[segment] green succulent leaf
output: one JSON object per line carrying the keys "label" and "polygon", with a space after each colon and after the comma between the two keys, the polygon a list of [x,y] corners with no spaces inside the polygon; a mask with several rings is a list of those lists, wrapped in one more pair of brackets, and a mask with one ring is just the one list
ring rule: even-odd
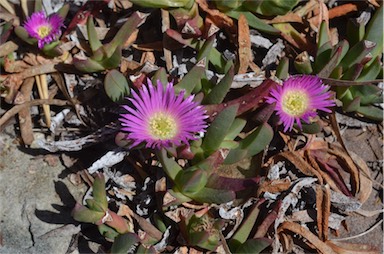
{"label": "green succulent leaf", "polygon": [[362,64],[358,63],[352,66],[345,72],[341,78],[343,80],[352,80],[352,81],[357,79],[358,78],[362,71],[364,66]]}
{"label": "green succulent leaf", "polygon": [[283,15],[287,13],[295,7],[299,1],[300,0],[260,0],[258,1],[247,1],[243,4],[247,9],[253,12],[256,12],[262,15],[269,16]]}
{"label": "green succulent leaf", "polygon": [[320,60],[316,59],[315,64],[315,68],[319,68],[323,65],[322,69],[318,72],[318,76],[323,77],[329,77],[335,69],[335,67],[339,64],[340,60],[342,57],[343,50],[342,46],[338,46],[329,61],[324,65],[322,63],[316,65],[316,62]]}
{"label": "green succulent leaf", "polygon": [[230,1],[226,0],[218,0],[214,1],[215,5],[220,11],[224,12],[237,9],[238,8],[242,5],[245,0],[234,0]]}
{"label": "green succulent leaf", "polygon": [[237,118],[235,118],[224,139],[225,140],[234,140],[240,133],[245,126],[247,122],[245,119]]}
{"label": "green succulent leaf", "polygon": [[182,169],[180,166],[173,158],[169,158],[165,149],[161,149],[161,150],[157,152],[157,156],[162,165],[162,166],[164,170],[170,178],[174,181],[176,177]]}
{"label": "green succulent leaf", "polygon": [[278,67],[277,65],[276,73],[276,77],[282,80],[286,79],[288,78],[289,64],[289,59],[287,57],[283,57],[280,61]]}
{"label": "green succulent leaf", "polygon": [[191,5],[192,0],[131,0],[132,3],[137,5],[140,6],[150,8],[176,8],[183,7]]}
{"label": "green succulent leaf", "polygon": [[193,232],[189,233],[189,236],[188,236],[190,244],[194,246],[198,246],[201,248],[203,248],[212,251],[216,249],[218,244],[219,238],[219,236],[214,236],[205,231],[200,231],[198,232]]}
{"label": "green succulent leaf", "polygon": [[253,238],[255,239],[250,239],[248,240],[237,249],[236,248],[236,253],[253,254],[257,254],[262,253],[263,250],[272,244],[272,240],[267,238]]}
{"label": "green succulent leaf", "polygon": [[333,48],[331,42],[327,41],[329,42],[324,43],[317,51],[316,57],[314,63],[314,68],[317,72],[323,68],[328,64],[331,59]]}
{"label": "green succulent leaf", "polygon": [[178,175],[176,177],[175,182],[178,187],[181,191],[184,194],[188,196],[200,191],[206,184],[208,180],[207,174],[205,171],[198,169],[194,170],[190,170],[186,170],[180,171]]}
{"label": "green succulent leaf", "polygon": [[305,74],[311,74],[313,71],[310,59],[309,60],[309,55],[307,51],[304,51],[301,53],[295,58],[294,65],[297,71],[298,70],[300,73]]}
{"label": "green succulent leaf", "polygon": [[131,15],[119,30],[112,40],[112,41],[107,44],[104,46],[108,56],[110,56],[114,51],[115,53],[116,49],[123,46],[129,37],[136,29],[138,27],[142,24],[143,24],[146,19],[148,15],[142,13],[136,12]]}
{"label": "green succulent leaf", "polygon": [[13,29],[13,20],[9,20],[11,21],[6,22],[0,27],[1,29],[0,40],[0,44],[7,42],[8,38],[10,35]]}
{"label": "green succulent leaf", "polygon": [[225,109],[217,115],[215,119],[211,124],[207,131],[202,144],[202,148],[205,152],[206,156],[208,156],[217,150],[227,134],[235,118],[238,109],[238,105],[234,105]]}
{"label": "green succulent leaf", "polygon": [[32,12],[38,12],[43,10],[43,7],[42,0],[36,0],[34,6],[34,11]]}
{"label": "green succulent leaf", "polygon": [[383,110],[380,108],[372,106],[360,106],[358,110],[356,111],[359,113],[370,119],[377,121],[383,121]]}
{"label": "green succulent leaf", "polygon": [[93,195],[94,199],[100,206],[103,210],[103,211],[107,211],[108,207],[108,203],[106,194],[105,185],[105,179],[103,174],[99,173],[100,174],[97,174],[94,180],[93,187]]}
{"label": "green succulent leaf", "polygon": [[269,144],[273,137],[273,131],[270,125],[265,123],[255,129],[254,131],[241,141],[239,143],[239,148],[231,150],[224,161],[224,164],[232,164],[237,162],[247,157],[251,157],[264,150],[267,145]]}
{"label": "green succulent leaf", "polygon": [[168,82],[168,76],[166,71],[164,67],[161,67],[156,71],[151,80],[153,84],[156,84],[159,79],[160,81],[164,87],[166,87]]}
{"label": "green succulent leaf", "polygon": [[370,84],[368,85],[351,87],[349,89],[353,97],[361,97],[361,105],[368,105],[374,103],[381,103],[383,99],[382,96],[382,89],[374,85]]}
{"label": "green succulent leaf", "polygon": [[98,62],[91,59],[92,58],[81,59],[74,57],[73,59],[73,63],[76,69],[77,69],[80,71],[88,73],[99,72],[105,70],[105,68]]}
{"label": "green succulent leaf", "polygon": [[221,103],[224,99],[229,90],[233,80],[234,76],[234,67],[232,66],[226,74],[220,81],[216,86],[214,86],[212,90],[205,96],[204,100],[204,104],[217,104]]}
{"label": "green succulent leaf", "polygon": [[[212,51],[215,40],[215,36],[214,35],[210,37],[209,37],[200,48],[197,57],[197,61],[200,61],[205,58],[206,59],[210,59],[210,55]],[[206,70],[208,66],[206,64]]]}
{"label": "green succulent leaf", "polygon": [[87,27],[88,39],[92,52],[94,52],[98,50],[98,49],[102,47],[102,44],[98,38],[96,29],[95,28],[92,15],[91,14],[88,18],[87,23]]}
{"label": "green succulent leaf", "polygon": [[325,44],[329,42],[330,42],[330,38],[328,32],[329,30],[327,22],[324,20],[323,20],[320,26],[318,44],[318,49],[319,49]]}
{"label": "green succulent leaf", "polygon": [[184,77],[179,83],[174,86],[175,91],[178,93],[182,90],[185,90],[185,94],[186,96],[190,95],[196,86],[201,86],[201,79],[205,76],[206,58],[204,58],[198,62]]}
{"label": "green succulent leaf", "polygon": [[121,101],[125,96],[129,95],[130,92],[129,87],[127,80],[124,75],[120,72],[116,70],[110,70],[112,71],[108,72],[105,78],[104,83],[104,88],[106,92],[106,93],[111,100],[115,102]]}
{"label": "green succulent leaf", "polygon": [[156,254],[159,253],[155,250],[153,246],[147,247],[146,247],[142,244],[141,243],[137,249],[136,253],[145,254]]}
{"label": "green succulent leaf", "polygon": [[57,47],[60,43],[60,41],[54,41],[48,44],[45,44],[42,50],[43,51],[45,55],[53,57],[62,55],[62,52]]}
{"label": "green succulent leaf", "polygon": [[[321,132],[322,128],[322,126],[318,123],[320,122],[314,122],[309,124],[305,123],[302,123],[302,132],[309,134],[315,134]],[[293,126],[296,128],[299,129],[299,125],[298,127],[297,124]]]}
{"label": "green succulent leaf", "polygon": [[173,189],[169,189],[168,192],[169,195],[173,197],[173,199],[168,203],[164,204],[164,207],[175,206],[179,205],[183,203],[192,201],[192,198],[191,198],[187,196],[182,193],[181,192],[177,187],[178,186],[174,186]]}
{"label": "green succulent leaf", "polygon": [[229,245],[232,250],[236,250],[237,249],[244,243],[245,243],[249,236],[252,230],[255,226],[256,221],[260,212],[260,208],[258,207],[264,202],[259,202],[254,205],[248,215],[243,221],[241,225],[233,236],[229,242]]}
{"label": "green succulent leaf", "polygon": [[120,65],[122,53],[121,48],[121,46],[120,46],[116,48],[115,52],[111,55],[104,58],[100,61],[100,63],[104,68],[105,69],[112,69],[116,68]]}
{"label": "green succulent leaf", "polygon": [[352,47],[353,46],[358,42],[362,40],[363,40],[365,32],[365,25],[359,22],[358,19],[349,19],[347,23],[347,32],[346,30],[348,41]]}
{"label": "green succulent leaf", "polygon": [[154,214],[153,216],[153,220],[155,224],[156,228],[157,228],[163,233],[167,230],[167,226],[164,222],[159,214]]}
{"label": "green succulent leaf", "polygon": [[93,199],[86,199],[85,201],[87,205],[87,207],[91,210],[101,212],[105,212],[105,210],[98,202]]}
{"label": "green succulent leaf", "polygon": [[111,249],[111,253],[122,253],[120,254],[127,253],[132,253],[136,246],[140,241],[139,237],[136,234],[132,233],[124,233],[126,234],[121,234],[114,239],[114,242]]}
{"label": "green succulent leaf", "polygon": [[70,5],[68,4],[64,4],[57,12],[58,15],[64,19],[65,19],[70,9]]}
{"label": "green succulent leaf", "polygon": [[368,41],[374,42],[376,45],[374,49],[370,52],[372,56],[372,60],[367,64],[369,65],[372,63],[377,56],[381,56],[383,51],[383,42],[384,44],[383,37],[383,6],[382,4],[380,8],[376,10],[374,15],[370,21],[367,26],[365,35],[364,39]]}
{"label": "green succulent leaf", "polygon": [[29,37],[29,35],[25,28],[21,26],[18,26],[14,28],[14,30],[15,34],[21,39],[31,45],[37,44],[37,39]]}
{"label": "green succulent leaf", "polygon": [[231,11],[224,13],[227,15],[233,18],[238,19],[242,13],[246,18],[248,22],[249,26],[262,32],[268,33],[269,34],[276,35],[280,34],[280,31],[272,26],[267,24],[263,21],[257,17],[251,12],[247,11]]}
{"label": "green succulent leaf", "polygon": [[358,110],[360,106],[361,98],[361,97],[357,96],[359,97],[355,97],[352,101],[346,102],[343,101],[343,110],[346,112],[354,112]]}
{"label": "green succulent leaf", "polygon": [[216,189],[205,187],[198,192],[193,194],[189,194],[189,197],[196,201],[200,202],[201,203],[208,203],[213,204],[211,203],[220,204],[226,203],[235,199],[236,195],[234,191],[228,190]]}
{"label": "green succulent leaf", "polygon": [[99,226],[98,224],[98,229],[100,234],[107,239],[111,239],[109,240],[111,241],[120,235],[116,230],[104,224],[100,224]]}
{"label": "green succulent leaf", "polygon": [[357,63],[359,63],[365,58],[368,53],[372,51],[372,50],[376,45],[376,43],[371,41],[364,40],[359,42],[348,51],[348,53],[341,61],[339,66],[343,68],[344,71],[351,67],[352,66]]}
{"label": "green succulent leaf", "polygon": [[77,221],[88,223],[92,223],[94,224],[101,220],[104,216],[105,214],[106,213],[92,210],[82,205],[77,203],[75,207],[72,212],[72,214],[73,218]]}
{"label": "green succulent leaf", "polygon": [[356,80],[357,81],[364,81],[373,80],[377,78],[379,74],[382,69],[382,65],[380,59],[382,57],[378,56],[377,57],[368,67],[367,64],[359,76]]}

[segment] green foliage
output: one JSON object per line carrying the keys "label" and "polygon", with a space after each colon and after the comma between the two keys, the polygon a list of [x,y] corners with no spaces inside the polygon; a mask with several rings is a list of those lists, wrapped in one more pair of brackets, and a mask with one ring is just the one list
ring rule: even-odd
{"label": "green foliage", "polygon": [[255,155],[264,150],[265,147],[269,144],[273,137],[273,131],[271,127],[266,123],[263,124],[255,129],[245,138],[239,142],[239,147],[230,151],[226,158],[224,162],[226,164],[232,164],[237,162],[247,157],[251,157]]}
{"label": "green foliage", "polygon": [[204,58],[198,62],[184,77],[179,83],[174,86],[174,88],[177,93],[181,91],[181,90],[185,90],[185,95],[188,96],[192,93],[193,90],[197,87],[201,89],[201,80],[205,75],[206,62],[206,58]]}
{"label": "green foliage", "polygon": [[127,81],[124,75],[120,72],[116,70],[112,70],[107,73],[107,74],[104,81],[104,88],[106,92],[106,93],[111,100],[115,102],[121,101],[125,96],[129,95],[129,86]]}
{"label": "green foliage", "polygon": [[218,104],[222,102],[227,94],[229,90],[233,80],[234,76],[234,67],[232,66],[218,84],[215,85],[209,93],[205,96],[204,101],[205,104]]}
{"label": "green foliage", "polygon": [[193,170],[191,170],[185,169],[187,170],[180,171],[178,175],[176,177],[175,182],[182,193],[188,196],[196,193],[202,190],[206,184],[208,180],[207,174],[205,171],[197,169]]}
{"label": "green foliage", "polygon": [[240,11],[232,11],[226,12],[227,15],[233,18],[238,19],[240,19],[239,18],[241,14],[245,16],[250,27],[251,27],[265,33],[276,35],[280,34],[280,31],[272,26],[267,24],[263,21],[257,17],[251,12],[249,11],[242,11],[238,10]]}
{"label": "green foliage", "polygon": [[195,1],[191,0],[131,0],[132,3],[143,7],[154,8],[175,8],[191,6],[191,4]]}
{"label": "green foliage", "polygon": [[136,234],[132,233],[127,233],[117,236],[115,239],[111,249],[111,253],[116,254],[123,254],[128,253],[133,251],[140,240],[138,236]]}
{"label": "green foliage", "polygon": [[[343,40],[336,45],[332,46],[329,36],[326,22],[322,22],[319,32],[318,48],[315,60],[313,64],[308,61],[302,62],[295,61],[296,70],[302,73],[310,73],[312,65],[313,71],[321,77],[326,78],[330,77],[334,79],[363,82],[373,80],[377,78],[382,68],[381,55],[383,46],[382,21],[383,19],[382,6],[376,12],[366,27],[354,20],[349,22],[347,31],[350,42]],[[382,120],[382,115],[379,108],[373,106],[372,104],[381,102],[382,98],[382,91],[374,85],[357,85],[351,82],[349,86],[339,86],[335,88],[337,97],[343,104],[343,110],[347,112],[357,112],[373,120]],[[317,127],[313,128],[310,132],[316,131]],[[372,109],[372,113],[367,109]],[[352,45],[351,49],[349,45]]]}
{"label": "green foliage", "polygon": [[193,246],[197,246],[207,250],[211,250],[211,251],[215,250],[219,243],[220,239],[219,233],[221,232],[221,228],[223,224],[221,220],[215,220],[207,214],[202,215],[204,216],[199,217],[192,215],[189,219],[186,226],[186,232],[189,244]]}
{"label": "green foliage", "polygon": [[120,65],[121,57],[121,51],[122,47],[129,37],[134,31],[146,18],[146,16],[137,12],[131,15],[119,30],[112,40],[104,46],[97,37],[97,34],[94,25],[92,16],[89,17],[87,21],[87,29],[90,46],[92,53],[93,53],[91,57],[83,58],[74,57],[73,62],[76,68],[81,71],[90,73],[95,72],[99,72],[108,69],[112,69],[116,68]]}
{"label": "green foliage", "polygon": [[262,253],[263,250],[272,244],[272,240],[267,238],[256,238],[254,239],[250,239],[248,240],[237,249],[235,253],[254,254]]}
{"label": "green foliage", "polygon": [[228,12],[232,10],[238,11],[239,10],[245,10],[251,12],[255,12],[262,15],[269,16],[284,15],[295,7],[300,0],[261,0],[257,1],[251,0],[238,0],[234,1],[222,0],[218,0],[214,1],[217,8],[224,12]]}
{"label": "green foliage", "polygon": [[202,144],[202,148],[205,152],[205,155],[208,156],[214,152],[218,150],[234,120],[238,109],[238,105],[234,105],[225,109],[217,115],[214,121],[213,121],[208,129]]}
{"label": "green foliage", "polygon": [[262,202],[258,202],[258,203],[254,205],[254,206],[239,228],[233,236],[229,242],[229,245],[231,249],[236,250],[244,243],[245,243],[249,236],[255,224],[258,217],[260,211],[260,207],[259,207]]}

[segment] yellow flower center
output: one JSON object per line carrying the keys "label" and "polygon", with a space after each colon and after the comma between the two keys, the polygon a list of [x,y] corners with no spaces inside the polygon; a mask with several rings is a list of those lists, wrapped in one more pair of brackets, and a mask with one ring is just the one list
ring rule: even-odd
{"label": "yellow flower center", "polygon": [[309,101],[307,94],[301,91],[287,91],[282,97],[282,108],[284,112],[292,116],[294,116],[298,117],[302,115],[307,111],[308,107],[308,99]]}
{"label": "yellow flower center", "polygon": [[177,126],[176,122],[173,118],[166,114],[162,113],[157,113],[152,116],[149,120],[149,131],[152,136],[158,139],[163,140],[171,139],[176,135],[177,131]]}
{"label": "yellow flower center", "polygon": [[38,35],[42,38],[44,38],[49,35],[52,29],[51,26],[47,25],[44,25],[40,26],[37,30]]}

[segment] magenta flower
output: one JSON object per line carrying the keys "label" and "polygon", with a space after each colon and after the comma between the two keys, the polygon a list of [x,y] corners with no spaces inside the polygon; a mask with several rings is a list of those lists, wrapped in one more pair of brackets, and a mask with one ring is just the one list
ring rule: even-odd
{"label": "magenta flower", "polygon": [[195,134],[200,132],[204,132],[206,127],[205,119],[207,118],[203,106],[198,105],[198,103],[193,101],[194,95],[184,98],[185,90],[176,95],[172,83],[168,83],[165,89],[159,80],[157,86],[153,86],[152,82],[148,79],[148,88],[144,85],[138,94],[132,90],[132,98],[128,99],[132,102],[133,106],[122,106],[129,112],[125,114],[121,114],[120,120],[123,127],[122,130],[128,132],[127,138],[133,142],[132,147],[145,142],[146,147],[161,149],[163,147],[168,147],[172,145],[180,145],[182,142],[187,144],[188,140],[192,140],[196,139]]}
{"label": "magenta flower", "polygon": [[301,120],[307,123],[310,123],[310,119],[317,116],[316,110],[321,110],[327,112],[332,112],[327,108],[335,105],[335,101],[331,98],[331,94],[328,90],[329,86],[323,84],[321,79],[317,76],[305,75],[301,76],[296,76],[289,78],[283,82],[283,85],[278,87],[270,92],[270,96],[266,98],[266,102],[271,104],[276,103],[275,110],[281,121],[284,126],[284,131],[292,130],[295,121],[301,130],[302,128]]}
{"label": "magenta flower", "polygon": [[38,46],[41,50],[46,44],[52,43],[50,42],[57,40],[61,33],[60,29],[63,25],[63,19],[57,14],[53,14],[47,18],[42,10],[32,14],[27,20],[24,25],[24,27],[30,36],[36,38],[38,41]]}

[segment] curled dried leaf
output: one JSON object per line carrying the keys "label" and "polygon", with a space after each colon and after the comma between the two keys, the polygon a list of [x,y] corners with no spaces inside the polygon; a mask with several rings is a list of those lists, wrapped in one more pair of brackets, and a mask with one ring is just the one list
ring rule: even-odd
{"label": "curled dried leaf", "polygon": [[291,222],[286,221],[282,223],[278,229],[278,233],[287,230],[297,234],[308,240],[310,244],[314,246],[320,253],[327,254],[336,254],[337,252],[325,243],[322,241],[314,234],[304,227],[299,224],[292,222]]}

